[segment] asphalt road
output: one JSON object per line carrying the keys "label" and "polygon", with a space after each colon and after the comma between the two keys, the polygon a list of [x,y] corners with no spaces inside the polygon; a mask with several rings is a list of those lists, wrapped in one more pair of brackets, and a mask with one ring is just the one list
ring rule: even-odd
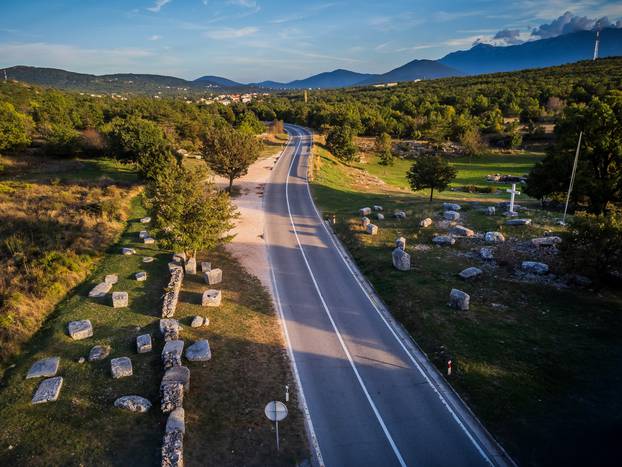
{"label": "asphalt road", "polygon": [[[320,217],[311,198],[306,177],[308,159],[312,138],[309,130],[287,124],[290,140],[277,164],[265,192],[266,229],[265,234],[273,275],[273,285],[295,368],[302,390],[302,399],[310,417],[312,438],[316,443],[317,463],[329,466],[461,466],[506,465],[511,462],[421,354],[377,305],[357,277],[358,271],[342,257],[342,252]],[[363,206],[352,206],[353,213]]]}

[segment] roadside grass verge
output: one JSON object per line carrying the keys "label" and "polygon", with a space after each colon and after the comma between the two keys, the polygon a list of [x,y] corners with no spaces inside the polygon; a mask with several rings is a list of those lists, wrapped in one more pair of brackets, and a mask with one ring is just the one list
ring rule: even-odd
{"label": "roadside grass verge", "polygon": [[[622,338],[618,331],[622,323],[622,292],[614,290],[559,289],[548,285],[518,281],[514,268],[521,259],[531,259],[528,252],[504,251],[496,267],[481,260],[476,253],[484,243],[477,240],[461,239],[451,248],[434,247],[431,242],[432,234],[447,232],[436,225],[426,229],[419,228],[421,218],[440,219],[442,200],[463,201],[463,193],[444,192],[430,205],[425,198],[405,192],[389,184],[366,180],[358,168],[342,164],[320,148],[315,148],[322,161],[313,163],[319,168],[312,184],[312,191],[317,204],[326,215],[336,213],[335,231],[393,314],[406,328],[443,374],[450,358],[453,362],[453,373],[449,381],[502,444],[523,465],[609,465],[616,456],[614,438],[622,428],[618,414],[622,412],[622,403],[618,395],[622,388],[618,362],[622,361]],[[463,224],[478,231],[499,230],[518,243],[559,228],[554,222],[556,214],[531,209],[526,215],[534,220],[534,225],[526,228],[504,226],[502,216],[489,217],[477,212],[477,206],[485,206],[486,197],[463,203]],[[364,234],[357,209],[376,204],[383,206],[386,220],[371,220],[380,227],[378,236]],[[391,251],[398,236],[405,236],[413,270],[407,274],[396,270],[391,265]],[[471,295],[471,309],[467,312],[452,310],[447,305],[450,288],[460,288]],[[485,275],[473,282],[465,282],[456,275],[469,265],[482,268]],[[393,209],[404,209],[408,216],[404,221],[392,218]],[[551,257],[552,271],[557,273],[555,260]]]}

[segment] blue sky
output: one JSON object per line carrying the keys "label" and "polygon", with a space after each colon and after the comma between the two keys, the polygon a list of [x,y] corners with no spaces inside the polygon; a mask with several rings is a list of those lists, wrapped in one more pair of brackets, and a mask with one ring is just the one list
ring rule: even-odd
{"label": "blue sky", "polygon": [[[607,16],[614,24],[622,15],[622,2],[602,0],[508,0],[334,1],[326,0],[298,2],[278,0],[0,0],[0,68],[20,64],[54,67],[95,74],[126,72],[167,74],[192,79],[208,73],[244,82],[267,80],[287,81],[342,67],[361,72],[384,72],[416,58],[439,58],[452,50],[467,49],[477,40],[500,44],[517,42],[565,32],[570,28],[592,28],[595,19]],[[571,14],[553,22],[568,10]],[[537,34],[532,31],[542,25]]]}

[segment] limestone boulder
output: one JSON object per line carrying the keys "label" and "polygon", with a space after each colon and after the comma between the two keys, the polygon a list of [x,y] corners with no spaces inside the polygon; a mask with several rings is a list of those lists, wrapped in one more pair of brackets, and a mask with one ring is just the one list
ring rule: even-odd
{"label": "limestone boulder", "polygon": [[364,217],[370,215],[372,211],[371,208],[367,207],[365,207],[358,210],[361,217]]}
{"label": "limestone boulder", "polygon": [[55,401],[58,399],[63,383],[63,377],[58,376],[47,379],[44,379],[39,385],[31,401],[31,404],[37,404]]}
{"label": "limestone boulder", "polygon": [[533,261],[523,261],[521,265],[521,269],[526,272],[539,275],[543,275],[549,273],[549,266],[545,263]]}
{"label": "limestone boulder", "polygon": [[209,307],[220,307],[222,300],[222,291],[213,289],[209,289],[204,291],[202,297],[202,306]]}
{"label": "limestone boulder", "polygon": [[397,210],[395,211],[394,212],[394,218],[401,219],[406,219],[406,217],[407,217],[405,212],[401,210]]}
{"label": "limestone boulder", "polygon": [[194,328],[202,327],[204,324],[204,318],[201,316],[194,316],[191,322],[191,327]]}
{"label": "limestone boulder", "polygon": [[142,262],[145,263],[150,263],[154,261],[155,259],[154,257],[146,256],[147,257],[143,257]]}
{"label": "limestone boulder", "polygon": [[142,240],[147,237],[148,237],[148,232],[145,230],[141,230],[139,233],[139,239]]}
{"label": "limestone boulder", "polygon": [[118,281],[118,275],[116,274],[109,274],[105,276],[104,281],[106,283],[113,285],[117,283]]}
{"label": "limestone boulder", "polygon": [[456,225],[450,229],[450,234],[465,237],[472,237],[476,234],[475,233],[474,231],[470,229],[460,225]]}
{"label": "limestone boulder", "polygon": [[197,341],[188,347],[185,352],[185,356],[187,360],[195,362],[198,361],[209,361],[212,356],[210,347],[208,342],[205,338]]}
{"label": "limestone boulder", "polygon": [[429,217],[424,219],[420,221],[420,227],[425,228],[426,228],[432,225],[433,224],[433,220]]}
{"label": "limestone boulder", "polygon": [[476,267],[470,267],[465,269],[459,273],[460,278],[467,280],[473,279],[483,274],[482,270]]}
{"label": "limestone boulder", "polygon": [[151,217],[144,217],[140,219],[140,222],[144,224],[147,224],[151,222]]}
{"label": "limestone boulder", "polygon": [[152,403],[147,399],[141,396],[135,395],[128,395],[117,398],[114,403],[114,406],[121,409],[136,413],[143,413],[148,411],[152,407]]}
{"label": "limestone boulder", "polygon": [[188,367],[184,366],[174,366],[166,370],[162,380],[162,384],[173,383],[178,383],[182,385],[185,392],[188,392],[190,389],[190,371]]}
{"label": "limestone boulder", "polygon": [[207,272],[211,270],[211,262],[201,262],[200,264],[202,273],[203,272]]}
{"label": "limestone boulder", "polygon": [[155,239],[152,237],[146,237],[143,239],[143,243],[146,244],[155,244]]}
{"label": "limestone boulder", "polygon": [[362,217],[361,220],[361,226],[364,228],[366,228],[371,222],[369,218],[367,217]]}
{"label": "limestone boulder", "polygon": [[176,430],[168,433],[165,433],[161,451],[161,467],[183,467],[184,463],[183,452],[183,438],[184,434],[180,431]]}
{"label": "limestone boulder", "polygon": [[530,225],[532,222],[532,220],[528,218],[516,218],[514,219],[508,219],[506,222],[507,225],[518,226]]}
{"label": "limestone boulder", "polygon": [[374,211],[379,212],[379,211],[383,211],[383,207],[379,205],[374,205],[373,208]]}
{"label": "limestone boulder", "polygon": [[367,234],[372,235],[377,235],[378,233],[378,226],[374,224],[368,224],[366,228],[366,230]]}
{"label": "limestone boulder", "polygon": [[449,211],[445,211],[443,214],[444,219],[451,221],[457,221],[460,219],[460,215],[458,212],[451,210],[447,210]]}
{"label": "limestone boulder", "polygon": [[469,310],[470,302],[470,295],[460,290],[456,289],[452,289],[450,293],[449,302],[449,306],[456,309],[460,310],[465,311]]}
{"label": "limestone boulder", "polygon": [[437,245],[442,246],[450,246],[455,244],[456,240],[450,235],[438,235],[434,237],[433,236],[432,242]]}
{"label": "limestone boulder", "polygon": [[491,216],[495,215],[496,213],[496,209],[494,206],[490,206],[485,209],[485,214]]}
{"label": "limestone boulder", "polygon": [[410,255],[400,248],[395,248],[392,253],[392,263],[395,268],[401,271],[409,271],[411,267],[411,262]]}
{"label": "limestone boulder", "polygon": [[135,273],[135,277],[136,281],[146,281],[147,279],[147,272],[143,271],[142,271]]}
{"label": "limestone boulder", "polygon": [[107,345],[97,345],[92,347],[89,352],[88,359],[90,362],[103,360],[103,359],[107,358],[111,351],[111,347]]}
{"label": "limestone boulder", "polygon": [[384,214],[383,214],[379,212],[379,213],[376,214],[377,221],[378,220],[384,220],[385,218]]}
{"label": "limestone boulder", "polygon": [[55,376],[58,370],[60,359],[59,357],[51,357],[39,360],[34,363],[29,370],[26,376],[26,379],[43,377],[47,377],[46,378]]}
{"label": "limestone boulder", "polygon": [[211,270],[204,273],[205,281],[210,285],[214,285],[222,282],[222,270],[219,268],[214,268],[216,269],[211,269]]}
{"label": "limestone boulder", "polygon": [[98,284],[92,289],[90,291],[88,295],[91,298],[100,298],[105,297],[105,296],[112,288],[113,284],[104,281]]}
{"label": "limestone boulder", "polygon": [[443,210],[446,211],[457,211],[461,210],[461,206],[457,204],[451,203],[443,203]]}
{"label": "limestone boulder", "polygon": [[93,328],[91,323],[89,319],[85,320],[73,321],[68,324],[68,333],[72,339],[76,340],[80,340],[88,338],[93,336]]}
{"label": "limestone boulder", "polygon": [[125,377],[132,376],[133,372],[133,367],[130,358],[126,357],[119,357],[117,358],[111,359],[110,363],[111,365],[111,374],[114,379],[117,379]]}
{"label": "limestone boulder", "polygon": [[171,412],[176,409],[183,407],[184,389],[182,384],[175,382],[162,382],[160,386],[160,399],[162,412],[167,413]]}
{"label": "limestone boulder", "polygon": [[183,408],[179,407],[172,411],[169,416],[167,420],[165,429],[165,433],[169,433],[178,431],[185,434],[185,412]]}
{"label": "limestone boulder", "polygon": [[179,337],[179,333],[181,329],[178,321],[174,319],[170,318],[160,319],[159,325],[160,331],[164,337],[165,341],[177,340]]}
{"label": "limestone boulder", "polygon": [[123,308],[128,306],[129,302],[129,297],[128,292],[121,291],[117,291],[112,293],[112,307],[115,308]]}
{"label": "limestone boulder", "polygon": [[186,261],[184,269],[186,274],[196,274],[197,270],[197,263],[196,258],[192,257],[194,258],[190,258]]}
{"label": "limestone boulder", "polygon": [[493,231],[489,232],[486,232],[484,236],[484,240],[487,242],[492,243],[500,243],[505,241],[505,236],[500,232]]}
{"label": "limestone boulder", "polygon": [[555,246],[561,243],[562,242],[562,238],[558,236],[546,236],[548,237],[536,238],[532,239],[531,242],[534,246],[539,247],[548,247]]}
{"label": "limestone boulder", "polygon": [[152,349],[152,339],[150,334],[143,334],[136,337],[136,347],[138,353],[149,353]]}
{"label": "limestone boulder", "polygon": [[171,340],[166,342],[163,349],[161,354],[164,367],[167,369],[171,367],[181,365],[181,359],[184,347],[184,340]]}
{"label": "limestone boulder", "polygon": [[132,255],[136,253],[135,249],[126,247],[122,247],[124,248],[121,248],[121,253],[124,255]]}

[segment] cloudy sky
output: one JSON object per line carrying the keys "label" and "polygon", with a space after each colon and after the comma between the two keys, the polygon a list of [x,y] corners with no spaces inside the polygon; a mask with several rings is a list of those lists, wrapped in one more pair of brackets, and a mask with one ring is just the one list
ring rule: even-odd
{"label": "cloudy sky", "polygon": [[340,67],[362,72],[384,72],[416,58],[439,58],[451,51],[470,48],[476,41],[507,45],[540,38],[551,37],[581,29],[592,29],[610,25],[622,28],[622,2],[615,0],[431,0],[359,1],[215,0],[0,0],[0,68],[21,64],[62,68],[73,71],[98,74],[124,72],[167,74],[192,79],[207,74],[223,76],[243,82],[267,80],[288,81]]}

